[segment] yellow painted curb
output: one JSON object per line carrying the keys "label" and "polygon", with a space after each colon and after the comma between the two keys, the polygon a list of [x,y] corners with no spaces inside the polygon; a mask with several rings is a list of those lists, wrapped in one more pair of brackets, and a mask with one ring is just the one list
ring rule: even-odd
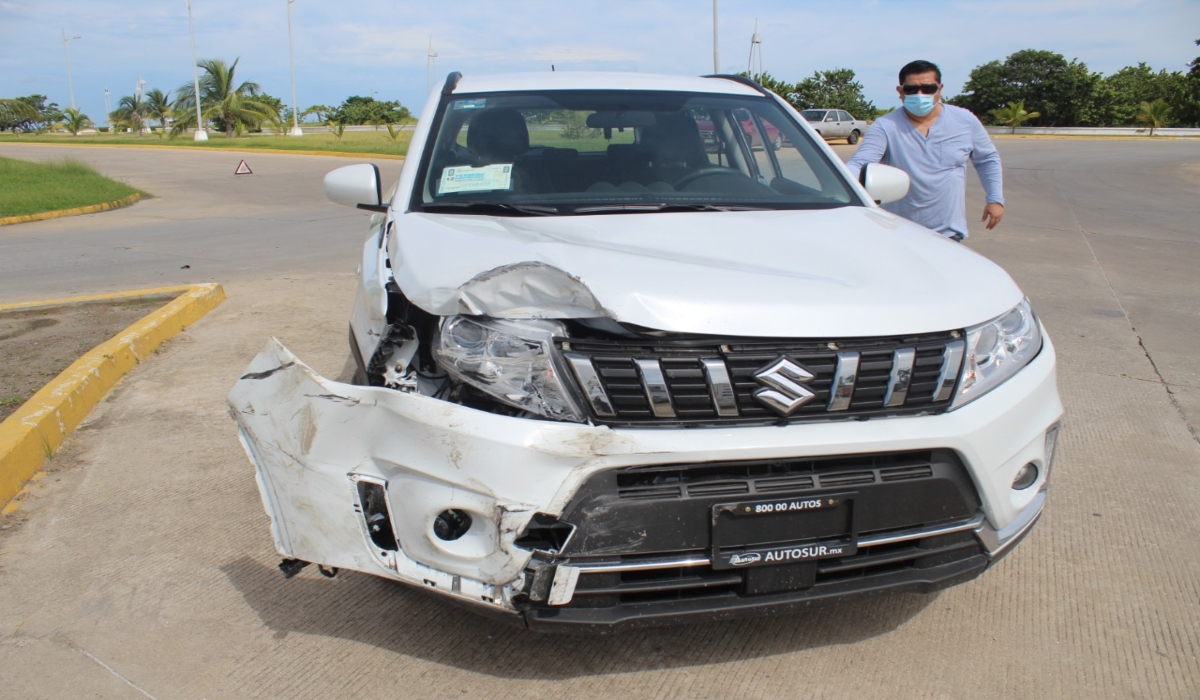
{"label": "yellow painted curb", "polygon": [[0,305],[0,311],[87,301],[128,299],[179,292],[178,297],[94,348],[73,363],[0,424],[0,504],[6,503],[19,492],[20,488],[61,445],[66,438],[129,370],[151,355],[161,344],[201,318],[224,300],[225,296],[221,285],[212,283],[125,292],[62,300]]}
{"label": "yellow painted curb", "polygon": [[6,217],[0,218],[0,226],[37,221],[41,220],[100,212],[128,206],[138,201],[142,197],[138,192],[134,194],[115,200],[98,204],[26,215]]}
{"label": "yellow painted curb", "polygon": [[243,147],[195,146],[163,144],[98,144],[76,143],[60,143],[29,141],[21,143],[10,141],[0,141],[0,145],[17,145],[67,147],[111,148],[123,149],[128,148],[160,149],[209,152],[248,152],[253,153],[310,155],[355,158],[374,158],[394,160],[405,160],[406,156],[400,155],[365,152],[353,152]]}

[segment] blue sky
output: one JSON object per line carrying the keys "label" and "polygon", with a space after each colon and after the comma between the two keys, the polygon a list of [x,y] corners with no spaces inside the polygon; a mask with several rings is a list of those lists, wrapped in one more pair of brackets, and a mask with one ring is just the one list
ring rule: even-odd
{"label": "blue sky", "polygon": [[[532,0],[427,2],[374,0],[295,0],[293,16],[299,105],[336,104],[352,93],[398,100],[417,113],[426,96],[426,51],[431,35],[436,53],[435,85],[451,70],[473,73],[550,70],[604,70],[700,74],[712,72],[712,0],[646,0],[600,3],[573,3]],[[892,105],[897,68],[916,57],[941,64],[948,95],[959,92],[972,67],[1025,48],[1048,49],[1086,62],[1091,70],[1108,73],[1143,60],[1156,69],[1186,70],[1186,63],[1200,54],[1200,0],[1014,0],[985,2],[914,0],[719,0],[720,54],[723,72],[745,70],[756,20],[762,41],[763,67],[777,77],[795,82],[819,69],[852,68],[876,105]],[[83,36],[69,44],[76,103],[98,122],[104,117],[104,88],[112,90],[112,101],[134,92],[140,74],[150,87],[172,90],[192,80],[186,0],[0,0],[0,97],[40,93],[63,106],[70,104],[61,32]],[[192,0],[199,58],[241,58],[238,75],[290,103],[286,0]]]}

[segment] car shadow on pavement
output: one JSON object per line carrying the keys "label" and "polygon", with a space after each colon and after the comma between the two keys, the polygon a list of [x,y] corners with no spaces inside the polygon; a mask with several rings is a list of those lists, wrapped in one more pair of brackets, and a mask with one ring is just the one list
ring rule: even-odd
{"label": "car shadow on pavement", "polygon": [[898,594],[767,617],[626,631],[608,635],[540,634],[474,613],[436,596],[384,579],[355,572],[342,572],[334,579],[325,579],[311,566],[289,581],[275,568],[245,556],[220,568],[275,637],[283,640],[290,632],[342,638],[459,669],[501,678],[554,680],[659,669],[680,668],[763,657],[834,645],[851,644],[893,631],[931,604],[938,594]]}

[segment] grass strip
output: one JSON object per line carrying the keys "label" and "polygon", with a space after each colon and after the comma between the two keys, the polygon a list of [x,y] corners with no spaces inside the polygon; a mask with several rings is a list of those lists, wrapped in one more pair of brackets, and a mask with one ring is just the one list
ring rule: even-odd
{"label": "grass strip", "polygon": [[227,138],[223,134],[210,132],[208,141],[196,142],[189,133],[171,140],[158,132],[147,135],[99,133],[76,136],[60,134],[0,134],[0,144],[17,143],[43,143],[84,146],[93,145],[117,145],[147,147],[163,146],[209,150],[264,149],[270,150],[374,154],[406,156],[413,131],[400,131],[393,142],[385,127],[378,130],[347,132],[339,139],[331,132],[308,133],[301,137],[284,136],[272,134],[255,134],[239,137]]}
{"label": "grass strip", "polygon": [[104,203],[141,193],[128,185],[104,177],[88,164],[70,159],[42,162],[33,162],[0,157],[0,218],[35,214]]}

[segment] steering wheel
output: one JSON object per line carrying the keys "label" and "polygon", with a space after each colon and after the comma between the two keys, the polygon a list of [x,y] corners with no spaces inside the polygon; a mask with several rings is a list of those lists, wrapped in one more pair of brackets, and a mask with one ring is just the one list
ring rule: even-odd
{"label": "steering wheel", "polygon": [[736,176],[740,178],[746,178],[743,174],[725,167],[715,166],[706,166],[685,175],[672,184],[677,191],[702,178],[722,176]]}

